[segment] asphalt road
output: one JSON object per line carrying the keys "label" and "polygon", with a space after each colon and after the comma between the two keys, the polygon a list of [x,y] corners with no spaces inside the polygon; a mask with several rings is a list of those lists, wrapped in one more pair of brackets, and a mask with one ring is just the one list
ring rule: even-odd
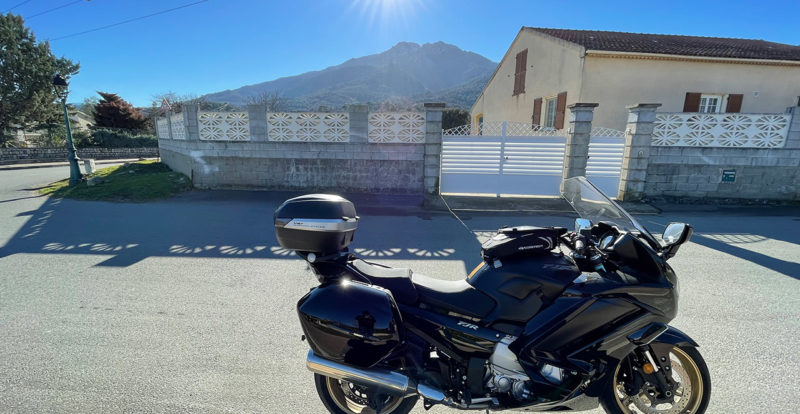
{"label": "asphalt road", "polygon": [[[67,167],[0,171],[0,412],[44,413],[49,412],[111,413],[134,412],[271,412],[294,413],[324,412],[303,361],[308,347],[301,341],[294,303],[316,282],[300,260],[277,246],[271,226],[272,213],[280,200],[270,193],[196,192],[171,200],[145,204],[123,204],[53,200],[38,196],[30,190],[68,174]],[[680,316],[672,323],[698,341],[712,373],[713,389],[710,413],[795,412],[800,381],[800,335],[800,210],[763,208],[714,211],[675,211],[641,218],[647,227],[659,232],[669,221],[687,221],[695,225],[696,234],[672,262],[681,280]],[[377,261],[448,279],[462,278],[479,262],[479,239],[504,224],[571,225],[570,217],[461,215],[468,229],[450,215],[424,212],[398,203],[389,208],[360,208],[361,221],[354,245],[356,252]]]}

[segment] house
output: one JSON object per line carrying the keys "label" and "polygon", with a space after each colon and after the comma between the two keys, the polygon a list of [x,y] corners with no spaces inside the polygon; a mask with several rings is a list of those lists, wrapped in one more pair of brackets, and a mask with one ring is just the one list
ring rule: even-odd
{"label": "house", "polygon": [[70,113],[70,118],[71,128],[76,129],[74,130],[88,131],[90,127],[94,125],[94,120],[93,116],[85,113],[79,110],[71,110]]}
{"label": "house", "polygon": [[536,125],[561,129],[565,126],[566,106],[578,102],[600,103],[594,114],[594,126],[624,130],[627,117],[625,106],[640,103],[661,103],[661,112],[731,112],[768,113],[783,112],[789,106],[800,105],[800,47],[760,40],[557,29],[522,27],[471,110],[473,122],[492,121],[529,122]]}

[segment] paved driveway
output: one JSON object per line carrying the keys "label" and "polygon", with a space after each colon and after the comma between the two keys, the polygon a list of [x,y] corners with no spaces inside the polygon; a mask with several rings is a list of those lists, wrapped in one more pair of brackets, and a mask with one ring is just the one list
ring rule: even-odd
{"label": "paved driveway", "polygon": [[[67,167],[0,172],[0,412],[273,412],[302,413],[323,411],[303,362],[306,351],[294,310],[296,300],[315,284],[302,261],[277,246],[271,226],[272,213],[282,197],[264,193],[193,193],[171,200],[145,204],[92,203],[38,198],[29,189],[68,175]],[[641,217],[649,228],[660,231],[668,221],[682,220],[696,225],[695,237],[672,262],[681,278],[681,309],[674,325],[692,335],[701,345],[714,379],[711,413],[793,412],[800,387],[800,357],[796,349],[800,324],[800,210],[765,209],[715,212],[675,212]],[[479,260],[479,237],[504,224],[570,225],[571,217],[462,215],[466,227],[449,215],[419,211],[398,197],[389,208],[357,207],[363,218],[354,243],[357,252],[372,259],[447,279],[462,278]]]}

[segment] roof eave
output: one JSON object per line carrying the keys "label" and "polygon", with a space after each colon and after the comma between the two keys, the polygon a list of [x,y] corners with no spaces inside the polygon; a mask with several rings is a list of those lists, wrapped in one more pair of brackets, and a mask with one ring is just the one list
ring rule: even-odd
{"label": "roof eave", "polygon": [[624,58],[637,59],[666,60],[690,61],[719,63],[747,64],[760,65],[791,66],[800,66],[800,61],[767,59],[720,57],[668,54],[633,52],[598,50],[586,49],[586,57]]}

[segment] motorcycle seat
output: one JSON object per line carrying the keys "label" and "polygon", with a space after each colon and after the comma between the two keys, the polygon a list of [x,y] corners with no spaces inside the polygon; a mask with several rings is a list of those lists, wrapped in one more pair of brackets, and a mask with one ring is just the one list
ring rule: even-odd
{"label": "motorcycle seat", "polygon": [[390,291],[396,302],[408,305],[415,305],[419,299],[411,278],[411,270],[407,268],[392,268],[358,259],[354,259],[350,263],[358,272],[367,277],[372,284],[386,289]]}
{"label": "motorcycle seat", "polygon": [[490,314],[495,305],[495,301],[491,298],[475,288],[465,280],[450,281],[433,278],[415,272],[411,279],[419,297],[419,301],[432,307],[476,318],[483,318]]}
{"label": "motorcycle seat", "polygon": [[408,305],[416,305],[421,302],[431,307],[475,318],[484,318],[496,307],[493,299],[476,289],[465,280],[451,281],[433,278],[417,273],[413,273],[409,268],[394,268],[358,259],[350,261],[351,266],[370,281],[374,285],[389,290],[397,303]]}

